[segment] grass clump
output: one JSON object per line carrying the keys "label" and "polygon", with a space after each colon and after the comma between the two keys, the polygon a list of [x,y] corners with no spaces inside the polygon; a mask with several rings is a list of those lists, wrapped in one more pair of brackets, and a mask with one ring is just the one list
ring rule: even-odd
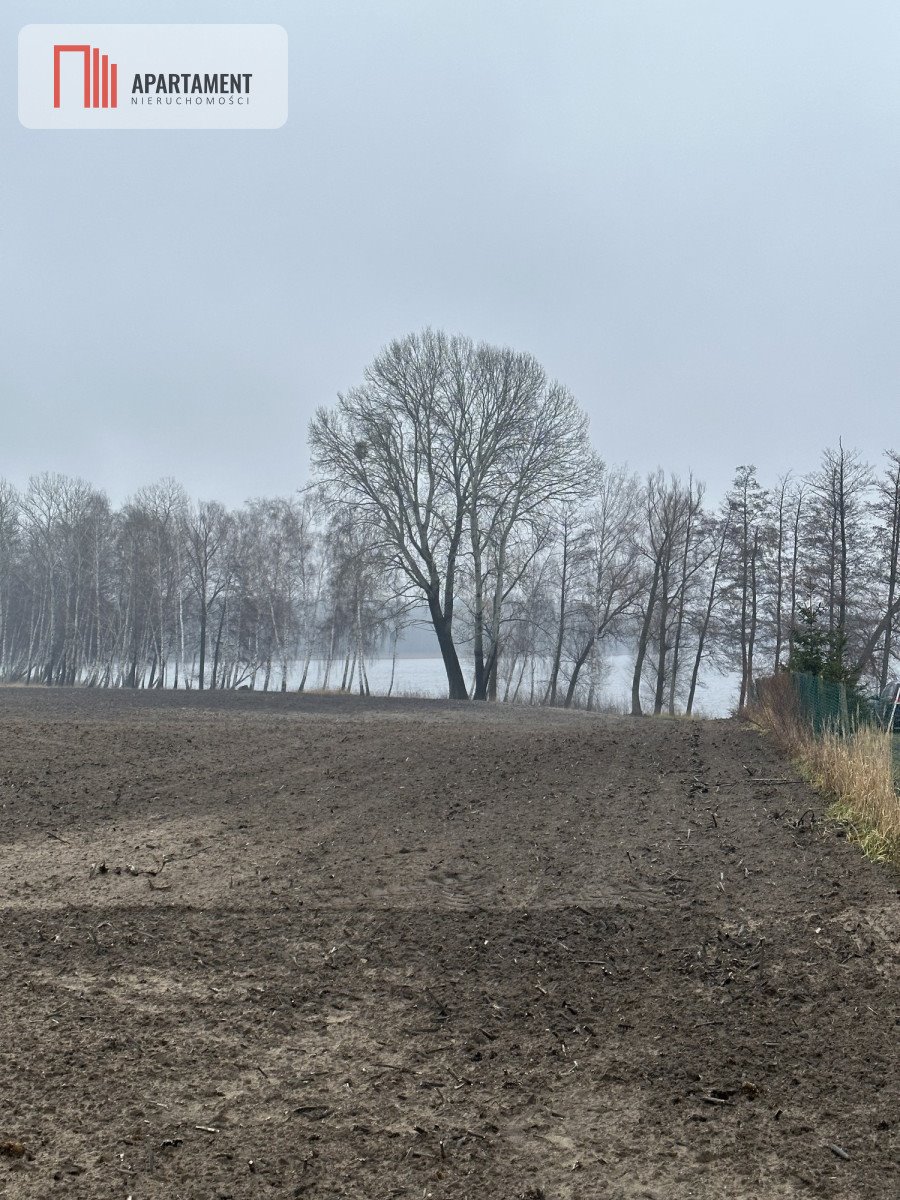
{"label": "grass clump", "polygon": [[893,735],[876,728],[860,728],[843,738],[831,732],[811,740],[805,754],[812,781],[822,792],[833,799],[827,815],[846,826],[849,835],[871,859],[881,862],[893,862],[900,865],[900,802],[894,780]]}
{"label": "grass clump", "polygon": [[876,727],[860,725],[847,734],[827,731],[817,735],[803,716],[790,677],[786,674],[767,681],[753,715],[757,724],[771,732],[780,745],[795,759],[805,776],[830,802],[827,816],[845,826],[849,837],[871,860],[900,866],[900,801],[895,782],[894,735]]}

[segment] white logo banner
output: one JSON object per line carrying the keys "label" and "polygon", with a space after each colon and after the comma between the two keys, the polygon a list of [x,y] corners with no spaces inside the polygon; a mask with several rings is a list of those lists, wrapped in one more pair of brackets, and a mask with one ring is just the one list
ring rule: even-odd
{"label": "white logo banner", "polygon": [[20,29],[18,53],[18,110],[20,122],[28,128],[77,130],[120,129],[220,130],[225,129],[273,129],[285,124],[288,112],[288,37],[282,26],[267,24],[31,24]]}

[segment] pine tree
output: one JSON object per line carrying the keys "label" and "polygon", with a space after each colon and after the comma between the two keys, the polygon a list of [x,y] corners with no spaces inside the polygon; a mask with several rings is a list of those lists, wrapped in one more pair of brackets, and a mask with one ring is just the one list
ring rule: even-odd
{"label": "pine tree", "polygon": [[823,629],[819,624],[820,609],[807,604],[798,607],[798,622],[794,625],[791,654],[786,668],[790,671],[807,673],[820,676],[828,682],[856,684],[857,675],[846,662],[847,640],[841,629],[831,631]]}
{"label": "pine tree", "polygon": [[821,675],[828,659],[830,650],[828,633],[819,626],[819,609],[808,605],[800,605],[798,609],[798,620],[794,627],[791,651],[787,667],[789,671]]}

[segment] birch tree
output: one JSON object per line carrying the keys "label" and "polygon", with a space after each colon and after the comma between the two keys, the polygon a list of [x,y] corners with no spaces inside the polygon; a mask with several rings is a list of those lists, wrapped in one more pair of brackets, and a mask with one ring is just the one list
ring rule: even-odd
{"label": "birch tree", "polygon": [[[226,567],[227,541],[231,526],[231,517],[220,503],[207,501],[198,503],[183,519],[186,576],[197,605],[199,666],[198,671],[198,689],[203,690],[206,685],[206,663],[209,619],[212,608],[224,591],[228,581],[228,573]],[[215,686],[214,675],[211,686]]]}

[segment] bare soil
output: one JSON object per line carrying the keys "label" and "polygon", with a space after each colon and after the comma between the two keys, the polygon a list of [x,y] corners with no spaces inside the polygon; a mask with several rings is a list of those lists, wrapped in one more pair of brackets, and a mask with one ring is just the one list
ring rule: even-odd
{"label": "bare soil", "polygon": [[188,1200],[262,1197],[547,1200],[822,1197],[895,1199],[900,1193],[900,898],[897,873],[873,865],[821,818],[823,805],[760,734],[738,722],[641,721],[441,703],[241,694],[132,694],[15,688],[0,690],[0,1196]]}

